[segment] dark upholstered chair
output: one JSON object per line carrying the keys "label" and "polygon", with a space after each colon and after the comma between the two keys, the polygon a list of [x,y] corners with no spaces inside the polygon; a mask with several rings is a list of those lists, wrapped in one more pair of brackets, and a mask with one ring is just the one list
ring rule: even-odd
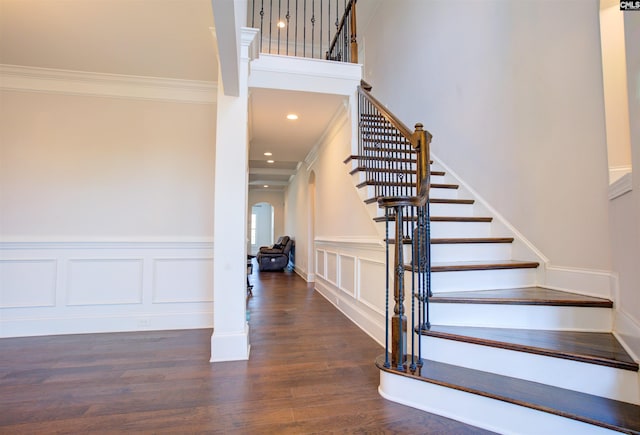
{"label": "dark upholstered chair", "polygon": [[288,236],[281,236],[278,240],[272,247],[261,247],[257,255],[257,260],[260,271],[270,271],[283,270],[289,262],[289,256],[290,252],[293,247],[294,241]]}

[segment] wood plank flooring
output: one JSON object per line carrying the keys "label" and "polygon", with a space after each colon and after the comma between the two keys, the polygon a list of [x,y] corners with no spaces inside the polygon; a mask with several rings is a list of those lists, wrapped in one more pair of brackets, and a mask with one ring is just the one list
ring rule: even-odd
{"label": "wood plank flooring", "polygon": [[211,330],[157,331],[0,339],[0,434],[97,433],[197,433],[244,434],[365,433],[432,434],[486,434],[483,430],[384,400],[376,393],[380,374],[373,361],[383,350],[300,278],[292,273],[256,272],[252,276],[253,296],[249,298],[251,353],[250,361],[209,363]]}

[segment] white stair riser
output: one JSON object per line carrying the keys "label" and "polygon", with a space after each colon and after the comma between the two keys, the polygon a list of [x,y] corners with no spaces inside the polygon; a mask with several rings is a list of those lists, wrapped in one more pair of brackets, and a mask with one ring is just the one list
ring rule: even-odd
{"label": "white stair riser", "polygon": [[[432,262],[476,261],[476,260],[489,261],[507,260],[511,258],[511,244],[507,243],[462,243],[458,244],[431,244]],[[411,250],[411,245],[404,245],[404,253],[406,262],[410,261],[412,257]]]}
{"label": "white stair riser", "polygon": [[379,393],[385,398],[389,400],[489,430],[498,433],[510,435],[571,434],[591,435],[618,434],[618,432],[556,415],[466,392],[381,371],[380,378]]}
{"label": "white stair riser", "polygon": [[432,262],[447,262],[483,260],[481,261],[507,260],[511,258],[511,243],[463,243],[461,244],[431,244]]}
{"label": "white stair riser", "polygon": [[555,306],[493,304],[437,303],[433,302],[429,304],[431,324],[441,325],[510,328],[548,330],[563,330],[601,332],[610,332],[612,327],[612,310],[608,308]]}
{"label": "white stair riser", "polygon": [[461,291],[515,288],[533,286],[536,284],[536,269],[500,269],[496,270],[460,271],[433,272],[431,276],[432,288],[432,292],[442,292]]}
{"label": "white stair riser", "polygon": [[465,217],[469,217],[473,216],[474,209],[473,204],[459,204],[437,203],[430,203],[430,216],[444,216]]}
{"label": "white stair riser", "polygon": [[638,387],[638,373],[630,371],[553,357],[503,349],[451,340],[424,336],[422,340],[423,353],[428,359],[469,368],[532,381],[572,390],[636,404],[640,403]]}
{"label": "white stair riser", "polygon": [[[430,188],[430,195],[432,198],[451,199],[457,199],[458,195],[459,189],[445,188]],[[433,179],[432,182],[436,182]]]}
{"label": "white stair riser", "polygon": [[491,222],[462,222],[440,221],[431,221],[431,238],[446,238],[457,237],[461,238],[468,237],[487,237],[491,235]]}

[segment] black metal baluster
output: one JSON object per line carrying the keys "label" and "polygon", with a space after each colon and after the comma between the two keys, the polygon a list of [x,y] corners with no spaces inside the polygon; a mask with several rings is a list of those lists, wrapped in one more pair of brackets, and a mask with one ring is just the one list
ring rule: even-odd
{"label": "black metal baluster", "polygon": [[287,0],[287,13],[285,17],[286,19],[286,54],[288,57],[289,53],[289,35],[290,17],[291,19],[290,10],[290,0]]}
{"label": "black metal baluster", "polygon": [[311,32],[311,57],[314,58],[314,53],[315,45],[314,47],[315,33],[315,20],[316,22],[315,15],[315,0],[312,0],[312,8],[311,25],[312,25]]}
{"label": "black metal baluster", "polygon": [[271,55],[272,51],[272,27],[273,19],[272,21],[273,9],[273,0],[270,0],[269,21],[269,51],[268,51]]}

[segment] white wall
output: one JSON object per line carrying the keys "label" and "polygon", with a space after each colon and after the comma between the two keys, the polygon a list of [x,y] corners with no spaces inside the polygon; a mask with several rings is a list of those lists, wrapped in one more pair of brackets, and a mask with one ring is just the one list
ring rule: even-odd
{"label": "white wall", "polygon": [[[640,176],[637,170],[632,175],[632,190],[612,200],[609,209],[611,217],[611,235],[613,250],[613,267],[619,277],[618,310],[616,320],[616,329],[638,358],[640,358],[640,270],[637,263],[640,256]],[[640,168],[640,98],[640,14],[624,13],[626,47],[628,104],[630,120],[636,120],[630,124],[630,133],[633,168]]]}
{"label": "white wall", "polygon": [[35,335],[133,330],[208,327],[212,326],[213,274],[212,254],[215,129],[215,105],[210,103],[173,102],[129,97],[116,98],[75,93],[24,92],[4,90],[0,99],[0,336]]}
{"label": "white wall", "polygon": [[285,203],[286,223],[285,232],[295,235],[296,243],[296,269],[305,277],[309,269],[309,252],[313,247],[309,245],[309,176],[312,170],[315,174],[315,238],[326,240],[337,239],[344,240],[348,239],[352,240],[378,238],[377,230],[354,186],[354,182],[349,174],[350,168],[342,162],[351,154],[351,125],[349,115],[345,112],[329,128],[325,139],[319,147],[301,167],[287,189]]}
{"label": "white wall", "polygon": [[433,152],[496,209],[556,266],[595,270],[611,270],[611,250],[608,235],[607,195],[608,178],[604,123],[603,93],[597,1],[537,1],[461,0],[439,1],[403,0],[381,3],[364,35],[366,42],[365,79],[373,85],[373,93],[408,125],[421,121],[434,136]]}
{"label": "white wall", "polygon": [[213,181],[215,130],[215,106],[210,104],[194,104],[28,92],[3,91],[1,96],[0,115],[0,209],[0,226],[3,240],[96,240],[202,238],[211,238],[213,234]]}

